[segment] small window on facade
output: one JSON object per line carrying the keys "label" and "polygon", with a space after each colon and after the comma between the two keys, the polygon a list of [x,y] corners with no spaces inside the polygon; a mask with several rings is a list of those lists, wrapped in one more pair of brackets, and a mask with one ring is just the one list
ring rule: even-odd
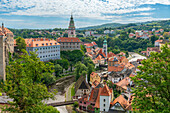
{"label": "small window on facade", "polygon": [[41,44],[44,46],[44,43]]}
{"label": "small window on facade", "polygon": [[52,45],[52,43],[49,44]]}
{"label": "small window on facade", "polygon": [[106,109],[102,110],[105,111],[105,110]]}
{"label": "small window on facade", "polygon": [[105,102],[105,98],[103,101]]}
{"label": "small window on facade", "polygon": [[105,103],[103,106],[105,107]]}

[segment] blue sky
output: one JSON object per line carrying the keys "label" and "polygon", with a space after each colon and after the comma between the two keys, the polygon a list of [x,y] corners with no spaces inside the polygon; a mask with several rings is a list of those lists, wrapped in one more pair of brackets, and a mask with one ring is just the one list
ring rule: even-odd
{"label": "blue sky", "polygon": [[0,0],[0,22],[4,22],[6,27],[15,28],[29,28],[34,29],[38,28],[42,29],[47,28],[67,28],[69,23],[70,14],[73,13],[75,22],[77,28],[103,24],[106,23],[129,23],[142,22],[156,20],[165,20],[170,19],[170,0]]}

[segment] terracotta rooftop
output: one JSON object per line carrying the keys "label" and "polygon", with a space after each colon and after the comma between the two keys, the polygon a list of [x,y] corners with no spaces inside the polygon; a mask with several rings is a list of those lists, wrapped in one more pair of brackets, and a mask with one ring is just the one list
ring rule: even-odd
{"label": "terracotta rooftop", "polygon": [[[40,47],[45,46],[43,47],[50,46],[59,45],[61,44],[57,43],[57,41],[45,38],[32,38],[28,39],[29,38],[25,39],[26,47]],[[14,45],[16,46],[16,38],[14,41]]]}
{"label": "terracotta rooftop", "polygon": [[100,96],[110,96],[111,94],[109,87],[106,85],[105,85],[102,90]]}
{"label": "terracotta rooftop", "polygon": [[120,64],[117,66],[108,66],[108,72],[113,72],[111,71],[116,72],[121,72],[125,67],[125,65],[124,64]]}
{"label": "terracotta rooftop", "polygon": [[154,42],[162,42],[164,40],[157,40]]}
{"label": "terracotta rooftop", "polygon": [[80,42],[82,41],[78,38],[70,37],[59,37],[57,40],[57,42]]}
{"label": "terracotta rooftop", "polygon": [[112,103],[111,101],[111,107],[115,105],[117,102],[125,109],[129,106],[128,102],[121,94],[120,96],[116,98]]}
{"label": "terracotta rooftop", "polygon": [[130,79],[131,78],[127,77],[125,78],[119,82],[115,84],[120,87],[121,87],[126,90],[127,90],[127,86],[130,82]]}
{"label": "terracotta rooftop", "polygon": [[97,73],[93,72],[89,75],[93,78],[97,75],[99,75]]}
{"label": "terracotta rooftop", "polygon": [[4,28],[4,34],[2,31],[2,27],[0,27],[0,35],[4,35],[2,34],[7,35],[8,33],[13,35],[13,34],[8,28]]}
{"label": "terracotta rooftop", "polygon": [[86,52],[92,52],[91,48],[86,48]]}

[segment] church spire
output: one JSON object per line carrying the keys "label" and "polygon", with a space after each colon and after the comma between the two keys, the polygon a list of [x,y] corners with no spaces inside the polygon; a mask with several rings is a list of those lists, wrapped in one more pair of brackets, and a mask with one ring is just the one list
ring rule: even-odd
{"label": "church spire", "polygon": [[73,15],[71,14],[69,26],[68,31],[68,37],[76,37],[75,31],[75,27],[74,22]]}

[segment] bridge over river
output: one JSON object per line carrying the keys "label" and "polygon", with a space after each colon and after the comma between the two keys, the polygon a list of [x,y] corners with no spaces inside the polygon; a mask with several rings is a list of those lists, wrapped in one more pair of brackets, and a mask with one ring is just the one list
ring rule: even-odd
{"label": "bridge over river", "polygon": [[75,101],[76,101],[78,100],[76,100],[71,101],[59,102],[49,103],[46,105],[56,107],[61,106],[73,104]]}

